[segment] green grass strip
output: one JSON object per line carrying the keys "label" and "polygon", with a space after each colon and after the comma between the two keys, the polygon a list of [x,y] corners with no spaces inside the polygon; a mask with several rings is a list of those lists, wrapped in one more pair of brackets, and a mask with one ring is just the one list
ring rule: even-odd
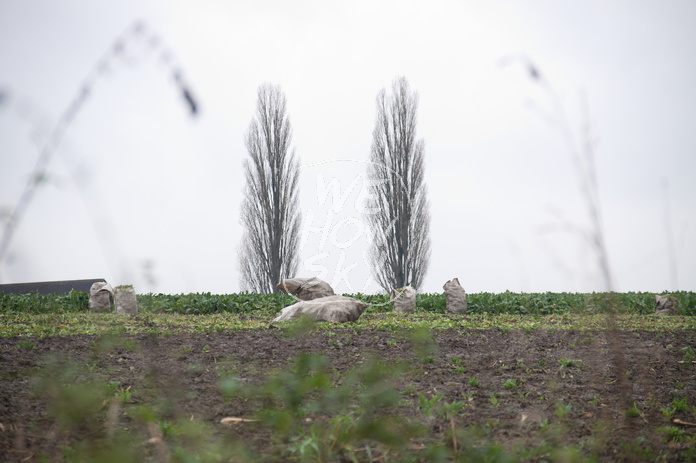
{"label": "green grass strip", "polygon": [[[292,326],[294,322],[271,323],[275,314],[262,314],[251,316],[227,313],[204,315],[194,315],[159,313],[142,313],[134,316],[90,313],[60,313],[36,314],[16,313],[0,313],[0,337],[33,336],[31,337],[147,333],[154,336],[167,336],[182,332],[221,333],[239,330],[262,330],[274,328],[286,329]],[[432,313],[420,311],[414,314],[382,313],[366,313],[355,323],[337,324],[322,322],[315,324],[316,328],[324,330],[347,328],[360,332],[364,330],[392,330],[428,328],[437,330],[458,329],[478,330],[497,329],[504,331],[519,330],[530,333],[536,330],[599,330],[608,329],[607,316],[599,314],[577,314],[569,313],[556,315],[476,314],[465,316]],[[626,331],[696,330],[696,318],[688,316],[668,316],[632,314],[618,314],[616,318],[617,328]]]}
{"label": "green grass strip", "polygon": [[[567,313],[598,314],[606,313],[610,309],[618,313],[647,314],[655,313],[655,293],[643,292],[605,293],[514,293],[507,291],[502,293],[472,293],[467,295],[468,314],[498,314],[547,315]],[[233,294],[192,293],[175,295],[161,294],[141,294],[137,296],[141,312],[184,314],[203,314],[226,313],[255,315],[262,314],[270,315],[279,312],[282,308],[295,302],[293,297],[280,294],[237,293]],[[36,294],[20,295],[0,293],[0,313],[71,313],[88,311],[88,297],[86,293],[74,292],[67,295],[42,295]],[[416,306],[422,311],[436,313],[446,313],[446,297],[441,294],[416,294]],[[391,304],[387,294],[366,295],[358,293],[349,295],[370,303],[367,313],[381,313],[391,311]],[[669,294],[681,305],[681,315],[696,315],[696,292],[680,291]]]}

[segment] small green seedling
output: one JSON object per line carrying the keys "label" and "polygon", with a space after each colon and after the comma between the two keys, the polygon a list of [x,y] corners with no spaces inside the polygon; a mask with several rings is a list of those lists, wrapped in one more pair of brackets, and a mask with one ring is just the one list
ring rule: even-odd
{"label": "small green seedling", "polygon": [[26,340],[20,342],[17,347],[20,349],[28,350],[32,350],[36,349],[36,346],[30,341]]}
{"label": "small green seedling", "polygon": [[661,427],[656,430],[662,434],[667,442],[683,442],[683,437],[684,431],[674,426],[668,426],[664,427]]}
{"label": "small green seedling", "polygon": [[115,394],[118,399],[123,403],[128,403],[132,400],[132,395],[131,386],[129,386],[125,389],[122,387],[117,390]]}
{"label": "small green seedling", "polygon": [[687,399],[686,397],[680,400],[676,399],[673,399],[672,404],[673,409],[677,412],[684,413],[688,411],[688,406]]}
{"label": "small green seedling", "polygon": [[572,404],[566,404],[568,405],[563,404],[563,402],[559,400],[556,405],[556,407],[555,412],[559,419],[563,419],[564,418],[569,414],[572,407]]}
{"label": "small green seedling", "polygon": [[517,383],[515,379],[507,379],[503,384],[504,389],[510,390],[512,389],[516,389],[517,387]]}
{"label": "small green seedling", "polygon": [[633,406],[626,410],[625,415],[628,418],[636,418],[640,416],[641,414],[640,410],[638,408],[636,403],[634,402]]}
{"label": "small green seedling", "polygon": [[437,413],[444,419],[449,420],[457,415],[461,409],[465,407],[467,403],[459,401],[457,401],[450,403],[443,403]]}
{"label": "small green seedling", "polygon": [[416,389],[415,384],[414,386],[413,382],[410,382],[408,386],[406,387],[402,393],[404,395],[411,395],[415,393]]}
{"label": "small green seedling", "polygon": [[431,395],[431,399],[427,399],[423,394],[419,393],[418,398],[419,408],[425,416],[430,416],[432,413],[435,406],[442,398],[441,392],[435,395]]}
{"label": "small green seedling", "polygon": [[668,406],[660,409],[661,411],[668,420],[671,420],[673,417],[675,413],[675,409],[671,407]]}
{"label": "small green seedling", "polygon": [[558,361],[562,368],[571,368],[581,363],[581,361],[579,360],[575,360],[564,358],[562,358]]}

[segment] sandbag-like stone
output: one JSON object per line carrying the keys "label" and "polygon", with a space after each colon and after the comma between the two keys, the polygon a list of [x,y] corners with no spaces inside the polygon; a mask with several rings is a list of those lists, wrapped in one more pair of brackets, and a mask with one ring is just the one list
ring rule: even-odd
{"label": "sandbag-like stone", "polygon": [[310,278],[302,278],[284,279],[277,287],[286,294],[291,294],[297,296],[297,298],[303,301],[307,301],[329,296],[335,295],[334,291],[328,283],[316,277]]}
{"label": "sandbag-like stone", "polygon": [[112,312],[112,300],[114,296],[114,290],[112,286],[105,282],[95,282],[91,287],[89,293],[89,308],[90,312]]}
{"label": "sandbag-like stone", "polygon": [[115,309],[115,314],[137,314],[138,311],[136,295],[132,285],[117,286],[114,291]]}
{"label": "sandbag-like stone", "polygon": [[467,305],[466,292],[459,282],[458,278],[453,279],[448,281],[443,286],[446,299],[446,308],[447,312],[457,314],[467,314]]}
{"label": "sandbag-like stone", "polygon": [[353,298],[338,295],[334,295],[315,299],[308,301],[300,301],[281,310],[280,316],[276,317],[273,321],[286,321],[302,316],[306,316],[315,321],[325,321],[343,323],[356,321],[364,311],[368,304]]}
{"label": "sandbag-like stone", "polygon": [[656,294],[656,313],[663,315],[675,315],[679,313],[680,309],[678,300],[673,297],[669,295],[661,296]]}
{"label": "sandbag-like stone", "polygon": [[399,289],[392,289],[390,296],[390,300],[393,305],[394,312],[409,313],[415,312],[415,301],[416,293],[415,289],[410,286],[406,286]]}

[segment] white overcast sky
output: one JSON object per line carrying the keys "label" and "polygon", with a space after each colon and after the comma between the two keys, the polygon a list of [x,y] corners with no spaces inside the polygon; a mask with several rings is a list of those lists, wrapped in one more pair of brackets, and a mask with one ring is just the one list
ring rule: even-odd
{"label": "white overcast sky", "polygon": [[[90,91],[51,158],[47,176],[20,222],[0,271],[2,283],[105,277],[113,284],[134,284],[138,293],[239,292],[237,252],[243,232],[238,219],[243,189],[244,135],[255,112],[256,90],[264,81],[280,85],[286,96],[296,152],[303,164],[300,189],[304,228],[299,276],[320,275],[341,292],[377,292],[364,257],[369,238],[361,208],[378,92],[402,75],[419,94],[418,137],[425,141],[426,179],[431,210],[432,257],[422,292],[441,292],[443,283],[456,276],[467,291],[598,291],[604,289],[594,253],[583,233],[591,228],[583,192],[564,135],[544,114],[555,114],[557,96],[578,144],[584,140],[587,125],[594,141],[603,223],[616,291],[696,290],[696,2],[690,1],[370,1],[150,1],[0,0],[0,218],[12,212],[50,132],[86,83]],[[173,76],[176,69],[200,105],[197,117],[192,117]],[[555,93],[529,78],[527,60],[534,62]],[[137,20],[144,24],[140,36],[127,32]],[[121,54],[111,53],[118,36],[123,46]]]}

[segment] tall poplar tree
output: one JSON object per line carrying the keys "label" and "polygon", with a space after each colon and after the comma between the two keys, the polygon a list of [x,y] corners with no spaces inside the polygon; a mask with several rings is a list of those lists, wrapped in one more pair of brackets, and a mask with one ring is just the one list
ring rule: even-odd
{"label": "tall poplar tree", "polygon": [[385,291],[409,285],[417,289],[421,286],[429,264],[430,250],[429,226],[430,222],[429,206],[424,178],[424,142],[416,139],[418,95],[410,90],[408,82],[403,76],[393,82],[391,96],[384,89],[379,93],[376,102],[377,113],[368,171],[371,187],[369,223],[373,238],[372,248],[370,252],[373,276]]}
{"label": "tall poplar tree", "polygon": [[280,292],[275,286],[283,279],[295,276],[299,260],[299,243],[301,219],[298,201],[299,187],[299,163],[294,151],[290,149],[292,130],[286,111],[286,98],[279,86],[264,84],[258,88],[257,110],[246,135],[245,143],[249,156],[244,162],[244,172],[246,180],[245,195],[241,210],[241,222],[245,230],[239,255],[242,288],[254,292],[265,293]]}

